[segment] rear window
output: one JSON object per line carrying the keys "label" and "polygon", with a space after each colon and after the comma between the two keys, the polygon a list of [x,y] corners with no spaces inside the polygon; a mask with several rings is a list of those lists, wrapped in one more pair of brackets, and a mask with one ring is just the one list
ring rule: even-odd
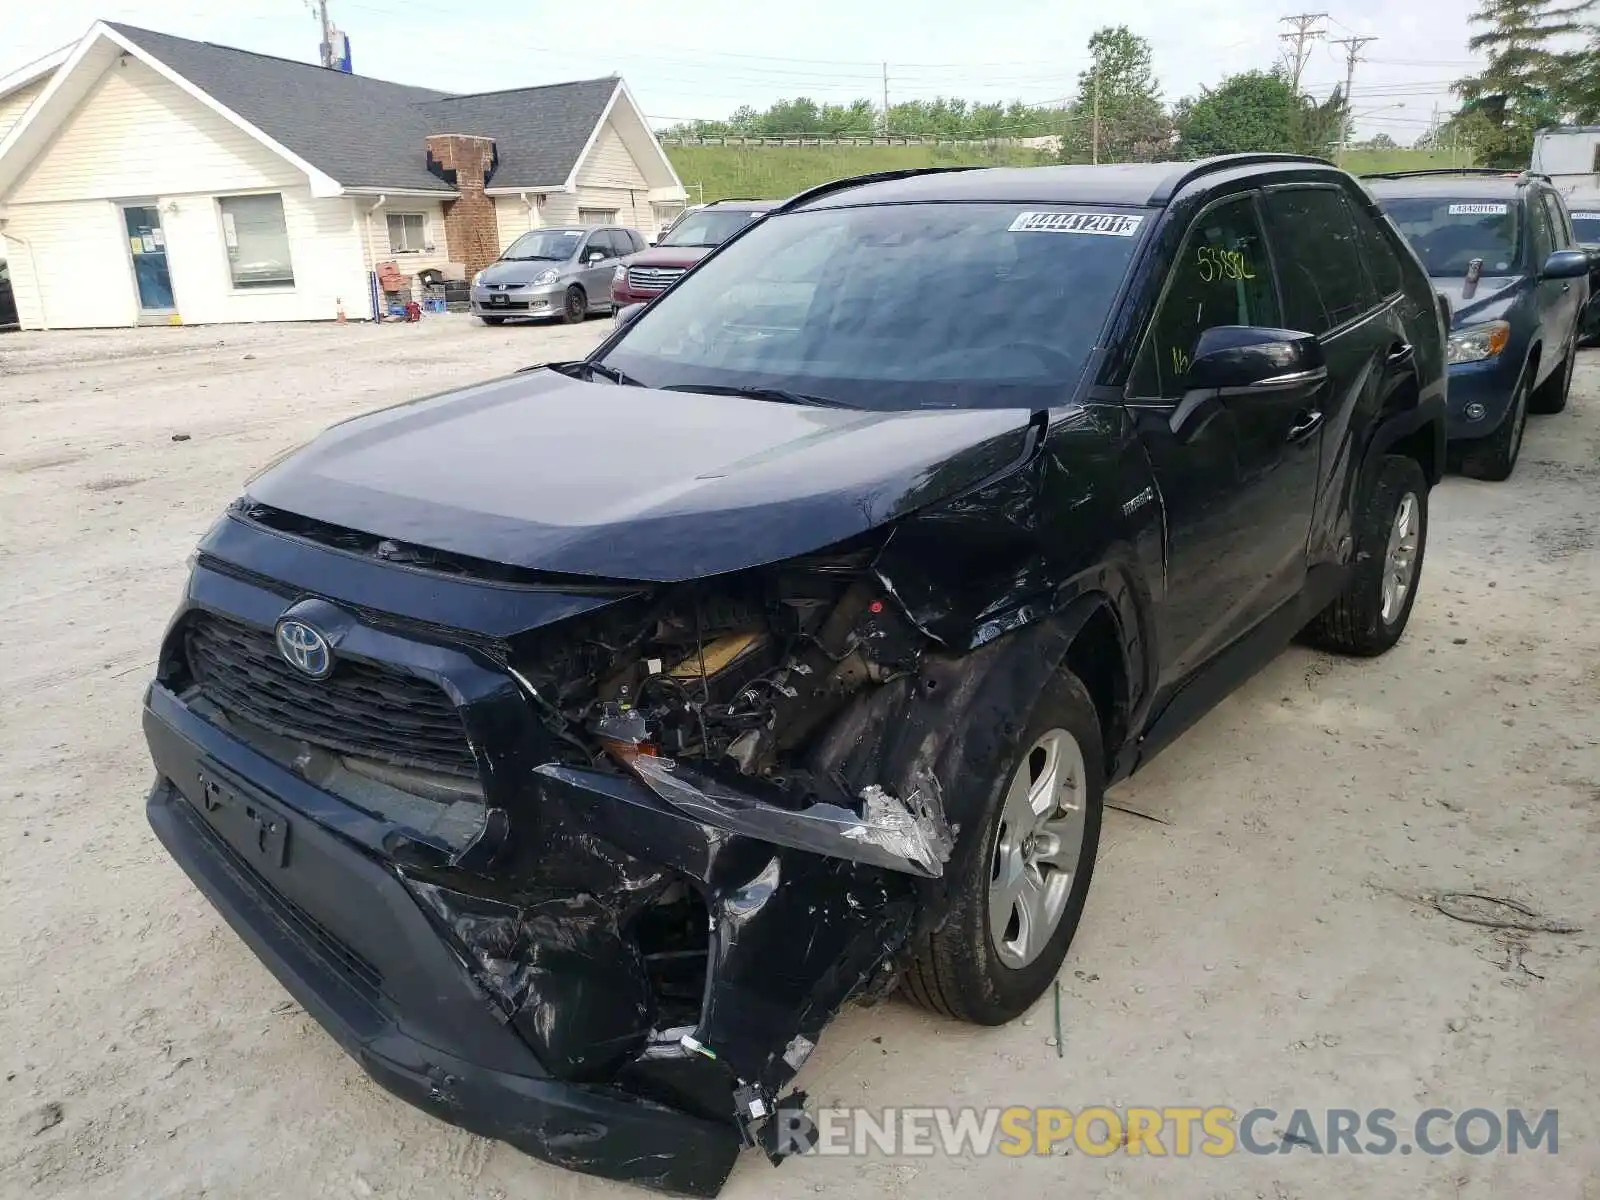
{"label": "rear window", "polygon": [[1524,234],[1518,203],[1513,199],[1492,199],[1463,197],[1382,198],[1381,205],[1414,248],[1432,277],[1463,277],[1473,259],[1481,259],[1485,274],[1502,274],[1518,271]]}
{"label": "rear window", "polygon": [[767,218],[708,259],[634,321],[603,361],[651,387],[779,387],[859,408],[985,407],[1048,407],[1067,400],[1095,346],[1150,216],[1140,210],[991,203],[927,203],[807,211]]}
{"label": "rear window", "polygon": [[1570,214],[1574,229],[1575,240],[1580,244],[1591,245],[1600,245],[1600,201],[1574,208]]}
{"label": "rear window", "polygon": [[725,210],[705,210],[683,217],[659,243],[668,246],[716,246],[744,228],[762,213],[751,211]]}

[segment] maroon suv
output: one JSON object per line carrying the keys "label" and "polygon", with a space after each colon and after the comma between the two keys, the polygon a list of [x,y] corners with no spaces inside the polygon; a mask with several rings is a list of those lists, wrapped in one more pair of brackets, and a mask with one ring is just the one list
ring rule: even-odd
{"label": "maroon suv", "polygon": [[717,246],[775,207],[780,201],[729,199],[716,202],[682,215],[666,232],[654,247],[624,258],[613,273],[612,300],[616,308],[652,300]]}

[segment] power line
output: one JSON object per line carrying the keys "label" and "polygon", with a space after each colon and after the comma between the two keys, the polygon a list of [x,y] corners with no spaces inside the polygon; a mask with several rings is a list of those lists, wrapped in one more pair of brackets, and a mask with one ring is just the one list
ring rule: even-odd
{"label": "power line", "polygon": [[[1346,38],[1333,40],[1331,44],[1344,46],[1346,50],[1346,73],[1343,98],[1346,114],[1350,112],[1351,98],[1353,86],[1353,76],[1356,63],[1360,60],[1360,52],[1363,47],[1378,39],[1374,36],[1352,36]],[[1342,125],[1341,134],[1341,149],[1347,146],[1352,121],[1347,116]]]}
{"label": "power line", "polygon": [[1325,35],[1326,29],[1312,27],[1319,21],[1327,19],[1327,12],[1297,14],[1280,18],[1280,22],[1292,26],[1289,32],[1279,34],[1280,40],[1293,47],[1289,52],[1293,89],[1299,95],[1301,76],[1313,42]]}

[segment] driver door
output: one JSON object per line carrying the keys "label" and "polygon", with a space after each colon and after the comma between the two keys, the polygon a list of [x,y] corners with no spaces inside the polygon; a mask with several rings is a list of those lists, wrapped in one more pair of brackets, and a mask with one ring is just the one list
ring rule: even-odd
{"label": "driver door", "polygon": [[602,301],[609,301],[612,277],[618,256],[617,250],[613,243],[613,232],[608,229],[596,229],[589,234],[586,243],[579,256],[580,281],[592,306]]}
{"label": "driver door", "polygon": [[1282,308],[1256,196],[1251,192],[1216,201],[1196,217],[1175,260],[1131,378],[1126,399],[1161,492],[1166,518],[1166,588],[1158,607],[1161,684],[1174,685],[1228,647],[1300,590],[1305,578],[1307,546],[1317,484],[1323,382],[1223,394],[1200,426],[1173,423],[1187,392],[1185,376],[1201,333],[1218,326],[1282,327]]}

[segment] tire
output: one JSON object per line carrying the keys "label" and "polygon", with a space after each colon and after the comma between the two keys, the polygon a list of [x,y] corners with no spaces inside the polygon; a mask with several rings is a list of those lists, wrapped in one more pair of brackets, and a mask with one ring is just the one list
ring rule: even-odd
{"label": "tire", "polygon": [[1525,371],[1514,392],[1512,402],[1499,427],[1490,435],[1464,443],[1459,453],[1460,468],[1463,474],[1476,479],[1497,482],[1507,480],[1514,470],[1522,445],[1528,409],[1529,390],[1528,373]]}
{"label": "tire", "polygon": [[1545,382],[1531,393],[1528,403],[1528,410],[1531,414],[1548,415],[1559,413],[1566,408],[1577,356],[1578,337],[1576,331],[1568,343],[1563,361]]}
{"label": "tire", "polygon": [[479,318],[486,326],[497,326],[502,325],[506,318],[500,317],[480,316]]}
{"label": "tire", "polygon": [[574,285],[568,289],[565,296],[561,318],[565,324],[578,324],[583,322],[587,314],[588,308],[588,302],[586,294],[581,287]]}
{"label": "tire", "polygon": [[[1428,524],[1428,486],[1420,464],[1409,458],[1388,454],[1379,461],[1377,477],[1356,520],[1355,567],[1344,590],[1308,627],[1305,640],[1318,647],[1336,653],[1366,657],[1383,654],[1399,640],[1408,622],[1415,599],[1426,548]],[[1396,551],[1405,553],[1406,570],[1403,581],[1396,580]]]}
{"label": "tire", "polygon": [[[1034,707],[1017,755],[998,779],[985,780],[990,798],[979,834],[984,852],[967,856],[964,877],[951,880],[952,907],[941,927],[916,939],[902,983],[907,996],[919,1006],[969,1023],[1000,1025],[1026,1012],[1048,988],[1058,972],[1078,926],[1090,884],[1101,825],[1105,780],[1101,727],[1093,701],[1079,679],[1063,670],[1051,680]],[[1046,863],[1022,869],[1016,878],[1043,879],[1045,887],[1026,890],[1053,907],[1055,924],[1030,941],[1022,931],[1017,904],[999,899],[1006,889],[996,878],[1001,867],[1020,866],[1028,858],[1006,801],[1013,796],[1011,784],[1034,779],[1038,768],[1076,776],[1070,791],[1054,791],[1052,801],[1076,800],[1079,846],[1069,875]],[[1066,813],[1046,827],[1061,837],[1058,855],[1072,860],[1070,827],[1075,819]],[[1004,923],[990,922],[991,907],[1009,903]]]}

